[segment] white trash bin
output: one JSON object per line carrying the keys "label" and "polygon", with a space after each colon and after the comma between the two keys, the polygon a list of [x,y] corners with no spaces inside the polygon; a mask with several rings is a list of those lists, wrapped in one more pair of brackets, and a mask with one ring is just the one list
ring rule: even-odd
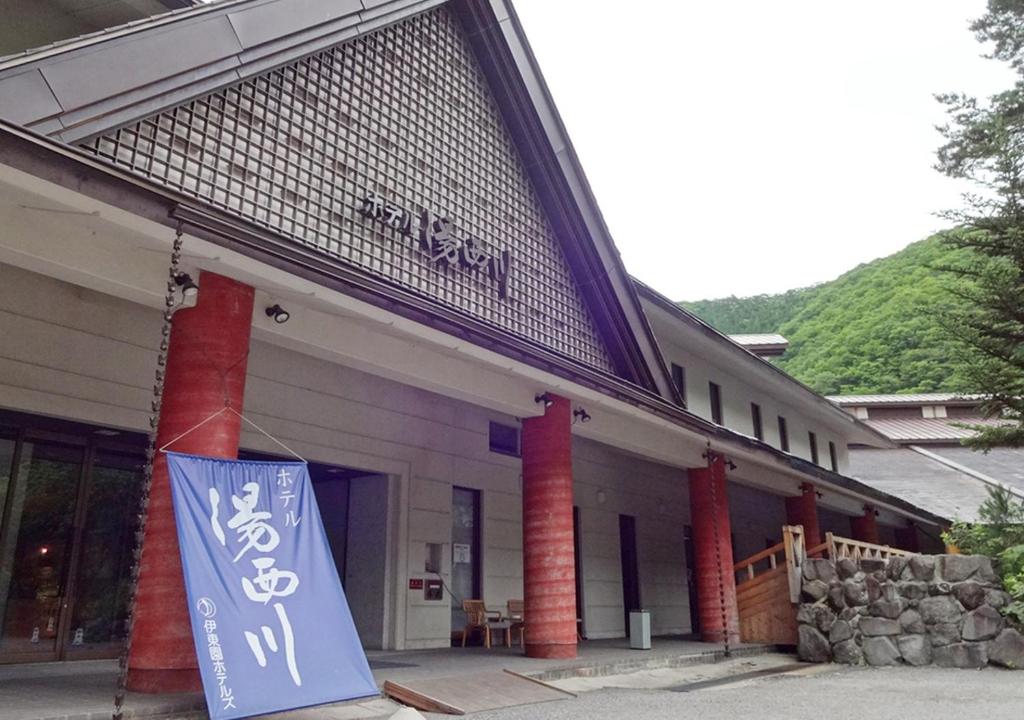
{"label": "white trash bin", "polygon": [[642,610],[630,611],[630,649],[651,650],[651,629],[650,612]]}

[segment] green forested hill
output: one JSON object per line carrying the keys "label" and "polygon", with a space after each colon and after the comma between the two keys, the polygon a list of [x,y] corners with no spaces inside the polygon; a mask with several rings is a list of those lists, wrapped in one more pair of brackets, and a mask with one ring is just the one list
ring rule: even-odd
{"label": "green forested hill", "polygon": [[778,295],[761,295],[739,298],[732,296],[725,298],[682,303],[688,309],[721,331],[733,334],[775,332],[802,309],[807,298],[811,296],[817,287],[790,290]]}
{"label": "green forested hill", "polygon": [[738,298],[734,297],[681,304],[724,333],[779,332],[790,340],[790,347],[777,364],[795,377],[824,394],[952,391],[964,389],[956,386],[957,353],[952,350],[940,324],[946,308],[956,301],[944,288],[949,283],[934,268],[949,264],[959,252],[945,245],[935,236],[911,245],[895,254],[857,267],[833,281],[780,294]]}

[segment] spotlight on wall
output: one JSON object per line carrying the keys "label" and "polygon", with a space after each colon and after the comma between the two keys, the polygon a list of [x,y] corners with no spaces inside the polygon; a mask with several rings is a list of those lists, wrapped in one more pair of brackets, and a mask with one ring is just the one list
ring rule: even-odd
{"label": "spotlight on wall", "polygon": [[288,321],[290,317],[290,313],[278,304],[275,304],[266,308],[265,312],[267,316],[272,318],[275,323],[282,324]]}
{"label": "spotlight on wall", "polygon": [[581,407],[577,407],[573,412],[574,422],[578,421],[581,423],[586,423],[590,421],[591,417],[587,411]]}
{"label": "spotlight on wall", "polygon": [[182,295],[185,300],[190,300],[196,297],[199,291],[199,287],[188,273],[180,272],[174,276],[174,283],[181,289]]}
{"label": "spotlight on wall", "polygon": [[535,403],[543,403],[545,408],[550,408],[554,403],[554,399],[549,393],[545,392],[535,396]]}

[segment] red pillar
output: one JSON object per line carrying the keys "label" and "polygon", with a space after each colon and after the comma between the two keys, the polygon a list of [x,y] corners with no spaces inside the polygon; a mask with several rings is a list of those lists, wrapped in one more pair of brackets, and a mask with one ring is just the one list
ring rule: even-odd
{"label": "red pillar", "polygon": [[[159,448],[225,406],[225,399],[239,412],[242,408],[254,297],[254,289],[223,276],[202,272],[197,306],[176,311],[173,319],[156,444]],[[201,686],[194,644],[192,639],[165,455],[156,453],[138,587],[128,675],[129,690],[156,693],[201,690]],[[240,433],[240,417],[226,412],[174,443],[170,450],[223,458],[237,458]]]}
{"label": "red pillar", "polygon": [[703,642],[724,642],[727,628],[729,642],[739,642],[739,624],[731,538],[731,528],[726,483],[725,463],[723,455],[714,454],[709,467],[688,470],[691,514],[695,548],[695,569],[701,637]]}
{"label": "red pillar", "polygon": [[875,509],[871,506],[865,506],[863,516],[851,518],[851,529],[854,539],[864,542],[875,544],[879,544],[879,534]]}
{"label": "red pillar", "polygon": [[538,658],[575,658],[577,638],[573,528],[573,482],[571,458],[571,409],[569,400],[548,394],[554,400],[543,416],[524,420],[522,436],[523,545],[526,655]]}
{"label": "red pillar", "polygon": [[815,547],[822,542],[820,532],[817,508],[817,495],[815,487],[810,483],[801,483],[802,495],[793,497],[787,497],[785,500],[787,516],[787,523],[791,525],[802,525],[804,530],[805,548]]}

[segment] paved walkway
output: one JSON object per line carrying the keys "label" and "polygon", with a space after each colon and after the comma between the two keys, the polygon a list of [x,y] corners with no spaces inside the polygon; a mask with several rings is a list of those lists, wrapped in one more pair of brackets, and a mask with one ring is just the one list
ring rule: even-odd
{"label": "paved walkway", "polygon": [[[721,647],[677,638],[655,638],[650,651],[629,650],[626,640],[588,641],[581,644],[577,661],[527,659],[518,648],[454,648],[401,652],[370,651],[368,655],[376,682],[455,675],[486,670],[510,670],[548,680],[570,677],[612,675],[642,668],[663,668],[715,662],[721,658]],[[111,715],[116,684],[116,661],[76,661],[72,662],[0,666],[0,720],[107,720]],[[205,718],[205,704],[198,694],[148,695],[130,694],[125,705],[127,718],[156,717]],[[387,716],[399,707],[385,698],[367,701],[346,703],[271,716],[285,720],[349,720]],[[741,655],[765,652],[762,646],[740,646],[735,653]]]}
{"label": "paved walkway", "polygon": [[474,720],[618,720],[625,718],[725,720],[752,718],[759,720],[982,720],[1020,720],[1024,711],[1024,672],[988,668],[980,671],[906,666],[878,668],[825,665],[808,665],[806,670],[687,692],[678,692],[665,688],[608,687],[582,693],[574,701],[546,704],[542,714],[530,705],[475,714]]}

